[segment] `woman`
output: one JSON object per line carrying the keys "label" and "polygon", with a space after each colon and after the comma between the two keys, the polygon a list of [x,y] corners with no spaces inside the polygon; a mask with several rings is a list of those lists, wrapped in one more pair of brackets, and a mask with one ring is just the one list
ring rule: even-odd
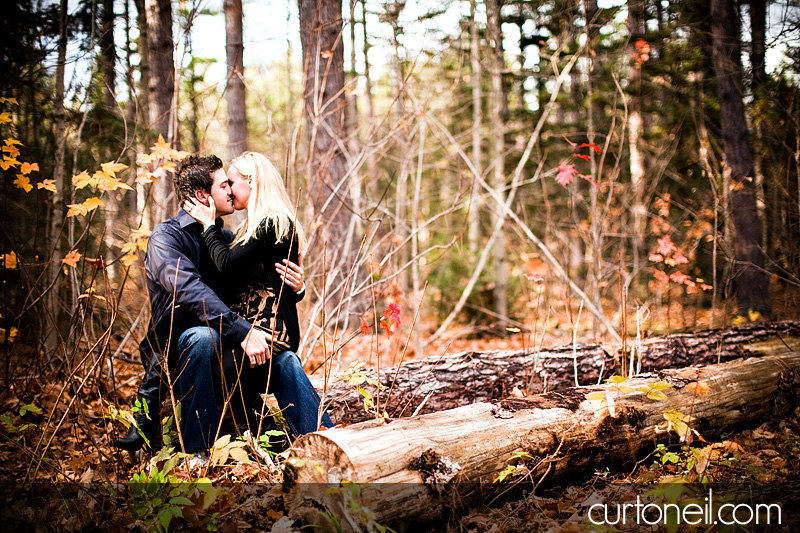
{"label": "woman", "polygon": [[[229,247],[220,228],[215,225],[216,210],[212,199],[207,207],[193,200],[182,207],[203,226],[205,238],[212,261],[222,275],[224,285],[219,294],[228,306],[249,322],[272,336],[271,357],[275,365],[275,357],[289,352],[295,360],[300,338],[299,323],[296,304],[302,297],[305,287],[297,294],[282,281],[274,265],[288,260],[301,265],[299,250],[306,244],[302,226],[294,221],[295,210],[278,172],[269,160],[260,153],[246,152],[231,162],[228,175],[236,209],[247,208],[247,219],[240,227],[234,241]],[[297,436],[317,429],[317,413],[295,413],[297,409],[309,411],[307,400],[313,399],[317,407],[321,401],[309,382],[304,392],[312,396],[288,406],[280,405],[293,432]],[[272,377],[270,381],[270,392],[283,385]],[[325,413],[321,423],[329,427],[333,425]],[[242,373],[242,380],[246,379],[247,373]],[[296,403],[306,404],[305,409]]]}

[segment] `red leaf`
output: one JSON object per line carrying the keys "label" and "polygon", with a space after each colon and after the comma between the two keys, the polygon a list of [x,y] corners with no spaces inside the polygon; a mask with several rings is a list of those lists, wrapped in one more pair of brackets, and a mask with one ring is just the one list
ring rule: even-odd
{"label": "red leaf", "polygon": [[394,332],[392,328],[396,328],[400,326],[400,313],[401,307],[397,304],[391,303],[380,317],[380,326],[386,329],[387,336],[391,336]]}
{"label": "red leaf", "polygon": [[364,335],[367,335],[369,332],[369,326],[367,322],[364,318],[365,317],[361,317],[361,324],[360,328],[359,328]]}
{"label": "red leaf", "polygon": [[579,178],[580,177],[590,183],[593,187],[598,188],[598,184],[592,180],[590,176],[589,175],[579,174]]}
{"label": "red leaf", "polygon": [[582,154],[575,153],[571,154],[575,157],[577,157],[583,159],[587,161],[590,159],[590,156]]}
{"label": "red leaf", "polygon": [[573,181],[574,177],[577,173],[577,171],[572,163],[568,165],[558,165],[558,173],[555,178],[557,182],[563,186],[565,186]]}
{"label": "red leaf", "polygon": [[677,250],[674,244],[668,235],[658,240],[657,254],[658,253],[666,256],[667,255],[674,250]]}
{"label": "red leaf", "polygon": [[597,152],[601,152],[601,148],[597,145],[593,143],[583,143],[578,147],[581,148],[587,147],[593,149]]}

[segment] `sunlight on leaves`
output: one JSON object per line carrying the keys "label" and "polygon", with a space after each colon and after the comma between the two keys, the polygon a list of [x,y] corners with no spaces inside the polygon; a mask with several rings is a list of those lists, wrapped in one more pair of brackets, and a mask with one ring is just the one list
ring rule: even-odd
{"label": "sunlight on leaves", "polygon": [[103,201],[96,197],[92,197],[80,204],[68,204],[68,211],[66,216],[69,217],[80,215],[86,215],[98,207],[103,205]]}

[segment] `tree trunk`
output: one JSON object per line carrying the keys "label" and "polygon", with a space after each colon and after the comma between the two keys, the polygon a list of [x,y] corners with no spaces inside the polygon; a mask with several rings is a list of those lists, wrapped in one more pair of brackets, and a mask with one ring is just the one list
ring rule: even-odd
{"label": "tree trunk", "polygon": [[[151,126],[169,142],[173,144],[176,137],[174,125],[175,119],[175,77],[173,55],[172,17],[171,2],[167,0],[146,0],[148,46],[149,50],[149,102]],[[177,211],[171,176],[168,172],[163,174],[153,183],[150,200],[147,205],[150,210],[151,227],[171,216]]]}
{"label": "tree trunk", "polygon": [[[382,369],[379,381],[388,388],[380,393],[380,411],[385,410],[392,417],[409,417],[423,403],[420,415],[463,406],[480,401],[486,402],[508,397],[514,388],[529,394],[568,389],[577,383],[582,386],[596,384],[613,375],[621,373],[621,355],[608,353],[599,345],[582,345],[575,348],[568,346],[543,350],[537,353],[527,350],[508,350],[482,353],[464,352],[443,358],[431,357],[413,360],[403,364],[398,372],[396,368]],[[651,372],[667,368],[713,364],[747,356],[741,346],[778,337],[800,336],[800,321],[770,324],[755,324],[724,330],[708,330],[695,333],[681,333],[648,339],[640,347],[634,346],[635,357],[628,363],[638,372]],[[363,397],[344,382],[338,382],[328,387],[325,396],[333,422],[349,424],[365,421],[375,416],[363,409]],[[318,389],[322,388],[321,379],[312,374],[311,380]],[[372,379],[378,379],[377,372],[370,368],[364,372]]]}
{"label": "tree trunk", "polygon": [[756,205],[753,163],[743,102],[742,73],[737,15],[734,4],[728,0],[711,0],[711,15],[713,39],[712,55],[717,82],[723,141],[727,167],[731,173],[730,208],[734,229],[734,249],[736,280],[736,290],[739,313],[746,316],[750,309],[768,315],[771,311],[771,300],[768,274],[764,267],[765,263],[762,247],[761,224]]}
{"label": "tree trunk", "polygon": [[[61,0],[59,25],[58,58],[56,68],[54,103],[53,104],[55,145],[53,177],[55,183],[56,191],[52,196],[52,203],[48,242],[51,248],[49,280],[54,283],[59,275],[62,257],[61,242],[61,237],[64,221],[64,207],[68,186],[64,180],[66,143],[65,112],[64,105],[66,53],[68,37],[68,0]],[[57,341],[57,334],[58,312],[61,307],[58,303],[59,299],[59,284],[55,282],[47,296],[46,308],[55,314],[55,323],[46,338],[46,345],[49,352],[54,348]]]}
{"label": "tree trunk", "polygon": [[[305,435],[298,440],[286,464],[283,487],[288,516],[313,524],[330,527],[320,508],[336,518],[343,531],[362,531],[361,515],[353,510],[368,508],[374,514],[373,523],[389,526],[436,519],[455,501],[465,506],[477,493],[464,490],[479,484],[485,491],[516,455],[528,453],[531,480],[547,476],[548,481],[608,465],[629,467],[658,444],[672,439],[663,429],[667,410],[694,417],[689,426],[708,439],[739,425],[759,420],[773,412],[774,406],[793,409],[796,401],[790,382],[800,368],[800,340],[792,339],[789,345],[779,340],[747,347],[762,352],[763,356],[715,365],[686,377],[685,371],[664,372],[660,377],[674,386],[664,391],[666,400],[653,400],[638,391],[624,392],[615,384],[568,390],[526,398],[504,400],[494,404],[482,403],[388,423],[382,420]],[[655,382],[657,378],[628,380],[625,385],[635,389]],[[359,485],[358,505],[346,505],[354,493],[342,481]],[[687,384],[698,380],[704,389],[702,394]],[[604,399],[586,399],[592,392],[604,392]]]}
{"label": "tree trunk", "polygon": [[481,199],[481,188],[478,178],[482,170],[482,152],[481,148],[482,138],[481,132],[482,124],[482,72],[480,60],[480,42],[476,18],[476,6],[477,0],[470,0],[470,48],[471,70],[470,84],[472,89],[473,110],[472,139],[472,160],[476,175],[473,178],[468,227],[468,240],[470,252],[474,255],[479,252]]}
{"label": "tree trunk", "polygon": [[[103,82],[102,86],[104,111],[110,119],[117,116],[117,106],[115,92],[116,77],[115,72],[117,58],[114,37],[114,23],[115,19],[114,6],[114,0],[103,0],[103,5],[101,18],[102,24],[100,39],[100,66]],[[104,198],[103,210],[104,218],[104,231],[103,238],[105,246],[104,254],[107,265],[106,270],[111,281],[116,282],[118,275],[117,264],[114,260],[116,254],[114,248],[116,244],[115,223],[118,217],[119,205],[121,201],[121,194],[117,191],[108,191]],[[105,140],[105,144],[103,156],[104,161],[110,161],[113,157],[111,147],[112,139],[109,135]]]}
{"label": "tree trunk", "polygon": [[[487,18],[487,31],[489,39],[490,75],[488,100],[490,128],[492,132],[489,148],[489,156],[492,167],[492,177],[490,183],[502,201],[505,195],[504,153],[505,149],[504,100],[502,75],[504,68],[504,61],[500,13],[502,0],[486,0]],[[502,331],[508,318],[507,299],[507,269],[505,232],[501,232],[495,242],[493,251],[494,289],[494,311],[500,320],[499,325]],[[503,215],[495,207],[492,212],[494,222]]]}
{"label": "tree trunk", "polygon": [[[366,22],[367,16],[366,0],[362,0],[361,6],[362,16],[361,21],[364,41],[363,50],[366,105],[366,109],[368,132],[365,142],[369,145],[375,133],[375,117],[374,104],[372,92],[372,81],[370,69],[369,52],[370,48],[368,31]],[[368,146],[367,151],[366,165],[368,170],[368,186],[370,193],[370,198],[373,202],[377,202],[380,197],[380,181],[374,149]]]}
{"label": "tree trunk", "polygon": [[[352,245],[352,235],[349,229],[352,211],[349,179],[346,175],[345,159],[342,147],[345,142],[344,121],[345,106],[342,33],[342,0],[299,0],[300,31],[305,79],[304,101],[309,148],[308,171],[308,188],[314,211],[315,222],[320,223],[319,232],[326,251],[328,273],[324,273],[327,278],[325,294],[329,302],[338,303],[341,299],[345,274],[350,268],[355,251]],[[322,246],[314,253],[322,255]]]}
{"label": "tree trunk", "polygon": [[247,150],[247,127],[245,86],[243,78],[243,50],[242,21],[243,17],[242,0],[224,0],[224,9],[226,34],[227,82],[226,94],[227,112],[228,154],[231,160]]}
{"label": "tree trunk", "polygon": [[636,48],[636,42],[644,37],[645,28],[643,0],[628,0],[628,27],[630,35],[630,39],[628,59],[629,63],[628,73],[630,93],[628,127],[629,149],[629,164],[631,180],[631,205],[633,217],[632,238],[634,265],[635,273],[643,266],[641,258],[646,257],[645,240],[647,210],[645,204],[645,171],[644,156],[640,146],[644,124],[643,119],[641,85],[641,65],[643,58]]}

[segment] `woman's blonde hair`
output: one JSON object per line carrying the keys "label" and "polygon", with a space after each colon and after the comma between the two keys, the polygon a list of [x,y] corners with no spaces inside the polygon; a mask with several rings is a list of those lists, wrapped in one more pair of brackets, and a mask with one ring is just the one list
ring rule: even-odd
{"label": "woman's blonde hair", "polygon": [[296,210],[286,190],[281,176],[275,167],[264,155],[254,152],[245,152],[232,161],[231,165],[241,176],[250,180],[251,193],[247,204],[247,219],[239,228],[234,242],[244,243],[253,238],[258,227],[266,220],[266,228],[271,222],[274,227],[277,238],[276,243],[286,238],[292,238],[291,229],[293,222],[299,245],[299,251],[302,252],[305,246],[305,237],[301,224],[296,219]]}

